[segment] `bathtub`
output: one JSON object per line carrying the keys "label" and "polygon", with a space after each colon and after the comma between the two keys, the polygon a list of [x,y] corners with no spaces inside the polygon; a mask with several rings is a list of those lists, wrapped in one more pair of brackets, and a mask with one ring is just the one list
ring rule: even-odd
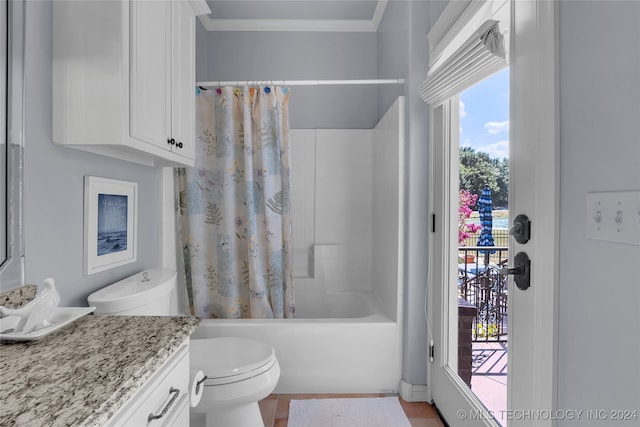
{"label": "bathtub", "polygon": [[296,319],[253,319],[204,319],[192,337],[192,339],[231,336],[252,338],[264,341],[274,347],[282,371],[279,383],[274,393],[288,394],[305,393],[389,393],[398,391],[401,378],[402,356],[402,332],[398,323],[385,314],[372,291],[350,291],[327,293],[297,287],[296,292]]}

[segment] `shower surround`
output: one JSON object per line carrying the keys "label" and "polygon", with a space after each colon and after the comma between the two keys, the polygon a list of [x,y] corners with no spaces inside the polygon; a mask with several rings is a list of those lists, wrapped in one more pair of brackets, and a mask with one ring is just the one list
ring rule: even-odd
{"label": "shower surround", "polygon": [[296,319],[207,319],[202,322],[193,338],[225,336],[249,337],[265,341],[275,348],[283,372],[275,393],[369,393],[398,391],[402,373],[403,227],[404,97],[399,97],[374,129],[337,129],[291,130],[292,170],[292,202]]}

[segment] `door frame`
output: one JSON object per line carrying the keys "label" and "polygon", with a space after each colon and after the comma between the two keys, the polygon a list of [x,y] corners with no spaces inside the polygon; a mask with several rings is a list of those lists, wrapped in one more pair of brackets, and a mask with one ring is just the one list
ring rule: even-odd
{"label": "door frame", "polygon": [[[495,415],[510,426],[556,426],[552,415],[557,409],[559,238],[559,128],[558,75],[558,3],[553,0],[511,0],[510,47],[509,51],[511,107],[510,118],[510,159],[515,166],[510,176],[510,221],[519,213],[527,213],[534,221],[531,241],[525,246],[512,242],[510,246],[511,265],[515,253],[526,249],[532,260],[532,287],[524,292],[515,289],[511,278],[509,284],[509,345],[507,397],[507,413]],[[478,400],[448,365],[447,343],[454,344],[455,338],[450,335],[446,318],[430,332],[430,339],[436,341],[435,364],[427,364],[429,389],[433,393],[435,387],[448,387],[474,409],[479,409]],[[429,184],[431,212],[435,212],[436,201],[452,213],[450,191],[446,191],[451,179],[450,158],[452,152],[434,146],[436,139],[433,116],[434,108],[430,108],[430,151],[431,177]],[[434,243],[436,236],[433,232],[430,239],[429,297],[429,315],[433,316],[435,306],[451,311],[451,301],[445,301],[447,293],[442,291],[442,274],[447,268],[437,254],[449,253],[450,243],[445,237]],[[433,369],[444,369],[444,376],[449,378],[446,385],[434,383]],[[441,215],[433,228],[451,229],[449,219]],[[495,425],[490,417],[477,417],[475,425]],[[523,411],[536,411],[541,416],[519,416]],[[450,422],[462,422],[449,408]],[[437,324],[432,317],[429,324]],[[438,172],[440,180],[433,178]]]}
{"label": "door frame", "polygon": [[429,196],[435,221],[429,241],[429,264],[428,307],[429,323],[434,329],[430,332],[431,358],[428,367],[428,389],[431,393],[431,399],[444,419],[451,425],[480,426],[496,426],[491,414],[486,412],[481,401],[462,380],[457,372],[457,358],[451,355],[458,347],[458,329],[449,327],[454,318],[450,313],[457,313],[457,298],[451,294],[455,291],[452,285],[456,277],[457,265],[452,262],[457,253],[458,242],[454,224],[457,220],[458,190],[458,160],[454,161],[458,156],[458,133],[450,131],[459,125],[459,97],[456,95],[441,103],[429,106],[430,118],[430,163]]}
{"label": "door frame", "polygon": [[[508,409],[512,411],[541,410],[553,415],[557,411],[558,333],[559,234],[560,154],[559,119],[558,30],[559,4],[554,0],[512,0],[511,67],[511,104],[510,157],[518,166],[510,177],[510,204],[514,204],[520,211],[510,210],[510,223],[518,213],[524,213],[535,219],[531,232],[531,241],[524,246],[513,241],[510,257],[521,250],[526,250],[532,260],[531,273],[532,287],[526,291],[510,291],[509,318],[516,332],[509,337],[509,351],[517,355],[508,359],[508,383]],[[551,417],[534,419],[513,419],[509,426],[554,426],[558,423]],[[518,336],[517,331],[523,328],[522,324],[530,325],[531,336]],[[530,305],[527,314],[518,311],[521,304]],[[532,191],[519,195],[521,187]]]}

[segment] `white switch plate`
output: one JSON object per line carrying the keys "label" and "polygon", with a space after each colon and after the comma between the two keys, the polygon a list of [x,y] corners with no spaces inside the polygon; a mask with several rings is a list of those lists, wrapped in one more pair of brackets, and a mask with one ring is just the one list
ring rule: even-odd
{"label": "white switch plate", "polygon": [[587,193],[587,221],[586,228],[587,238],[612,242],[640,245],[640,190],[636,191],[619,191],[591,192]]}

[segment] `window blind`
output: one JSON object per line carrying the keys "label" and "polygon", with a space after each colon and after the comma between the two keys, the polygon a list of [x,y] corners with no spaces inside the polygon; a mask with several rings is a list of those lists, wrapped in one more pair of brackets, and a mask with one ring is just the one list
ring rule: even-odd
{"label": "window blind", "polygon": [[484,23],[473,36],[445,61],[437,67],[429,71],[426,79],[419,88],[420,96],[427,102],[433,104],[442,102],[505,67],[506,66],[504,40],[499,28],[499,22],[490,19]]}

